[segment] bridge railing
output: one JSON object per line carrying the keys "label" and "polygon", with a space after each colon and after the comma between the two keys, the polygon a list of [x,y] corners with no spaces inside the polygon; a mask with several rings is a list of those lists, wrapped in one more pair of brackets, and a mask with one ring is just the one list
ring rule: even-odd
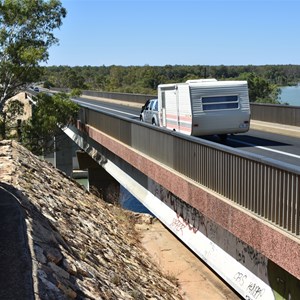
{"label": "bridge railing", "polygon": [[294,126],[300,126],[300,106],[280,105],[269,104],[257,103],[250,103],[251,113],[251,119],[256,120],[267,122],[276,123]]}
{"label": "bridge railing", "polygon": [[[257,103],[250,103],[251,113],[251,119],[261,121],[288,125],[295,126],[300,126],[300,106],[280,105]],[[112,99],[120,101],[125,101],[138,103],[143,104],[149,99],[158,97],[154,95],[138,94],[126,93],[110,92],[87,90],[83,90],[82,93],[83,96],[91,96],[95,97]],[[59,89],[55,89],[59,91],[69,92],[69,89]]]}
{"label": "bridge railing", "polygon": [[105,133],[167,166],[223,196],[235,203],[295,235],[299,235],[300,229],[300,168],[261,156],[252,154],[248,154],[240,150],[217,144],[198,138],[191,137],[142,123],[138,121],[117,117],[107,113],[99,112],[82,107],[79,118],[82,122],[96,128]]}

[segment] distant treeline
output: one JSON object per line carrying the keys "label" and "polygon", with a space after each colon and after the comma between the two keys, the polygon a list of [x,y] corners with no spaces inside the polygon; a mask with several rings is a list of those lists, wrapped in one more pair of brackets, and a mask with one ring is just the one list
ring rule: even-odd
{"label": "distant treeline", "polygon": [[292,85],[300,82],[300,65],[271,65],[255,66],[251,65],[243,66],[227,66],[223,65],[217,66],[193,65],[195,66],[179,65],[153,66],[146,65],[144,66],[113,66],[86,66],[78,67],[60,66],[44,67],[44,80],[46,84],[55,87],[61,87],[73,89],[82,89],[131,93],[151,94],[155,94],[157,89],[158,84],[165,83],[184,82],[189,79],[210,78],[215,78],[219,80],[245,79],[248,80],[252,95],[251,101],[257,101],[263,98],[273,98],[272,103],[276,94],[276,87],[281,86]]}

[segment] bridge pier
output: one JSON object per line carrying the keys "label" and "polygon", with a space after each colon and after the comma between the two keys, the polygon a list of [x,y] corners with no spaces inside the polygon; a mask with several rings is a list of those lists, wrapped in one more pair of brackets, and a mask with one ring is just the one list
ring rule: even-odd
{"label": "bridge pier", "polygon": [[78,147],[74,142],[74,141],[62,133],[58,136],[55,137],[55,144],[59,139],[59,148],[54,152],[53,165],[66,174],[67,176],[72,177],[73,169],[73,153],[75,152],[75,148]]}
{"label": "bridge pier", "polygon": [[[55,137],[54,143],[58,143],[57,151],[46,156],[46,160],[53,164],[57,168],[63,172],[68,176],[72,178],[86,178],[82,171],[87,170],[88,189],[100,197],[107,202],[112,203],[119,203],[120,185],[117,180],[113,177],[87,154],[83,151],[81,151],[77,144],[68,136],[63,132]],[[73,171],[80,170],[79,173]]]}
{"label": "bridge pier", "polygon": [[83,151],[79,150],[76,153],[79,165],[79,169],[84,170],[88,169],[89,190],[99,195],[104,201],[111,203],[118,203],[119,196],[120,190],[120,185],[117,180],[113,177],[87,154]]}

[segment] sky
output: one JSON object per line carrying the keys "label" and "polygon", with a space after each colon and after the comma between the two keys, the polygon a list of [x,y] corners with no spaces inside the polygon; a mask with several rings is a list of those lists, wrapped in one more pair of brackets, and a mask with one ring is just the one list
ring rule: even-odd
{"label": "sky", "polygon": [[300,0],[135,0],[131,1],[123,0],[62,0],[62,5],[67,9],[67,15],[60,29],[54,32],[59,41],[59,45],[52,46],[49,50],[49,59],[46,66],[58,65],[79,66],[108,66],[112,65],[131,66],[200,65],[233,65],[300,64]]}

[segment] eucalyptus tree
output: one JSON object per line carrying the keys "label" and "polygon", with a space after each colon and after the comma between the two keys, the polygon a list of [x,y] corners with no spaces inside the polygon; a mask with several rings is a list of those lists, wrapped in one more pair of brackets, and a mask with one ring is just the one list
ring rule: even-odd
{"label": "eucalyptus tree", "polygon": [[[36,105],[33,112],[32,117],[29,121],[24,123],[21,132],[21,138],[22,144],[36,155],[43,155],[47,153],[51,153],[59,147],[60,142],[58,139],[54,139],[55,136],[61,136],[61,128],[69,125],[75,121],[80,107],[74,102],[70,100],[70,95],[63,93],[56,93],[52,95],[44,93],[38,93],[37,98]],[[81,93],[81,90],[73,90],[72,94],[78,97]],[[66,138],[65,134],[63,138]]]}
{"label": "eucalyptus tree", "polygon": [[61,26],[63,18],[66,16],[66,9],[62,7],[61,1],[56,0],[0,0],[0,115],[6,101],[31,83],[39,79],[41,70],[39,64],[48,60],[48,50],[50,46],[58,43],[58,39],[54,35],[53,31]]}

